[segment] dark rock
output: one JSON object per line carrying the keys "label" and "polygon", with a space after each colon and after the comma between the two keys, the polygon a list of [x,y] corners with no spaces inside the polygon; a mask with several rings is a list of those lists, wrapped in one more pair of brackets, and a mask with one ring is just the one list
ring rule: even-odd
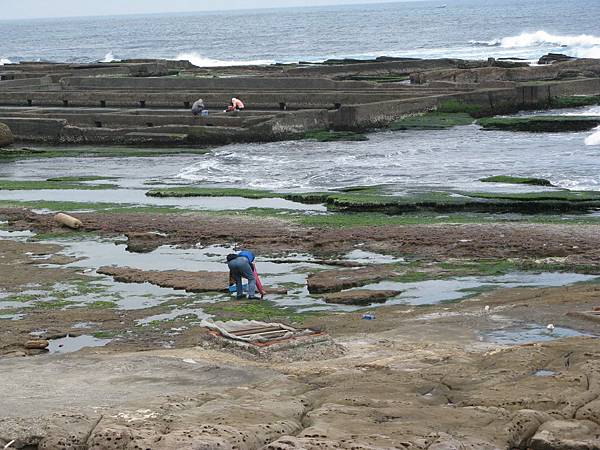
{"label": "dark rock", "polygon": [[131,232],[126,234],[127,238],[127,246],[126,250],[129,252],[138,253],[150,253],[162,245],[162,241],[165,236],[162,234],[154,232]]}
{"label": "dark rock", "polygon": [[364,289],[360,290],[356,290],[340,292],[326,295],[324,298],[327,303],[341,304],[358,305],[369,305],[375,303],[385,303],[388,299],[398,295],[403,291],[387,290],[369,290]]}
{"label": "dark rock", "polygon": [[538,64],[552,64],[556,62],[561,62],[573,60],[577,58],[562,54],[554,53],[548,53],[540,58],[538,61]]}

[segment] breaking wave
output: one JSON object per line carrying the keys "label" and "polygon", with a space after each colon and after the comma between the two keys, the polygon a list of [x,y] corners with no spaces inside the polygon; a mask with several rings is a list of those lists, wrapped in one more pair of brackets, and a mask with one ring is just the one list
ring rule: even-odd
{"label": "breaking wave", "polygon": [[559,47],[591,47],[600,46],[600,37],[591,35],[554,35],[541,30],[533,33],[523,33],[517,36],[505,37],[500,40],[500,45],[505,48],[519,48],[536,46],[549,45]]}
{"label": "breaking wave", "polygon": [[109,51],[101,61],[100,59],[100,62],[105,63],[116,62],[120,61],[118,58],[117,60],[112,52],[113,51]]}
{"label": "breaking wave", "polygon": [[8,60],[10,59],[4,58],[0,58],[0,65],[11,64],[12,64],[12,61]]}
{"label": "breaking wave", "polygon": [[538,49],[535,51],[559,51],[575,57],[584,58],[600,58],[600,37],[598,36],[584,34],[578,35],[556,35],[543,31],[538,31],[530,33],[525,32],[521,34],[488,41],[481,41],[473,40],[469,41],[470,45],[476,47],[499,47],[506,50],[515,49]]}
{"label": "breaking wave", "polygon": [[594,129],[595,133],[589,136],[585,139],[585,144],[589,146],[591,146],[600,145],[600,127],[598,127]]}
{"label": "breaking wave", "polygon": [[231,66],[258,65],[267,65],[274,64],[274,61],[268,60],[230,60],[230,61],[207,58],[195,52],[184,52],[178,54],[174,60],[187,60],[197,67],[208,67]]}

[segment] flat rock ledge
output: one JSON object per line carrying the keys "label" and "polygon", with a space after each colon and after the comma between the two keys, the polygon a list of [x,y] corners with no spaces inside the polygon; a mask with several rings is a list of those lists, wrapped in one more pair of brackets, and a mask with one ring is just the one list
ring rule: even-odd
{"label": "flat rock ledge", "polygon": [[373,290],[361,289],[359,290],[346,291],[325,295],[324,297],[325,303],[367,306],[376,303],[384,303],[389,299],[395,297],[403,291],[391,290]]}
{"label": "flat rock ledge", "polygon": [[[218,272],[200,271],[196,272],[176,270],[166,271],[149,271],[125,267],[103,266],[96,271],[100,274],[111,276],[115,281],[129,283],[149,283],[161,287],[182,290],[192,293],[216,292],[223,293],[229,293],[228,288],[229,272]],[[287,289],[283,288],[279,288],[264,286],[268,294],[287,294]]]}
{"label": "flat rock ledge", "polygon": [[357,269],[327,270],[309,275],[308,280],[308,291],[312,294],[336,292],[388,279],[401,275],[402,273],[396,266],[390,265],[372,265],[374,266],[364,267]]}
{"label": "flat rock ledge", "polygon": [[226,272],[213,272],[203,271],[193,272],[176,270],[168,271],[148,271],[126,267],[121,267],[103,266],[96,271],[100,274],[111,276],[115,281],[129,283],[148,283],[162,287],[196,293],[207,292],[228,292],[228,280],[229,274]]}

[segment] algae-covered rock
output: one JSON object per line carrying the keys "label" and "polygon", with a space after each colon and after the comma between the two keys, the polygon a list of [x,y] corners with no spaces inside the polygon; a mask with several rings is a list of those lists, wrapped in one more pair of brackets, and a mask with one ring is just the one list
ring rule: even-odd
{"label": "algae-covered rock", "polygon": [[10,129],[6,124],[0,123],[0,148],[6,147],[10,145],[14,142],[14,137]]}
{"label": "algae-covered rock", "polygon": [[468,114],[463,112],[430,112],[423,114],[406,116],[392,123],[389,128],[393,130],[409,130],[413,129],[420,130],[432,130],[450,128],[456,126],[473,124],[474,118]]}
{"label": "algae-covered rock", "polygon": [[311,131],[304,134],[304,139],[316,140],[320,142],[350,141],[367,141],[368,139],[364,134],[347,131],[337,131],[320,130],[316,131]]}
{"label": "algae-covered rock", "polygon": [[539,186],[546,186],[550,187],[553,186],[549,180],[537,178],[523,177],[505,176],[501,175],[499,176],[494,176],[480,179],[481,182],[492,183],[518,184],[532,185]]}
{"label": "algae-covered rock", "polygon": [[594,116],[533,116],[529,117],[493,117],[480,119],[477,123],[485,129],[490,130],[520,131],[527,132],[557,132],[580,131],[588,131],[600,125],[600,117]]}

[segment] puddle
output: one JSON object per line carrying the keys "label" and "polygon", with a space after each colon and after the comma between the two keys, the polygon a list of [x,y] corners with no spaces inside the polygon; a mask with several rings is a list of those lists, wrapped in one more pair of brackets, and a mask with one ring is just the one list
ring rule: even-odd
{"label": "puddle", "polygon": [[18,313],[16,314],[0,314],[0,320],[6,320],[15,321],[23,319],[25,316],[25,314],[22,314]]}
{"label": "puddle", "polygon": [[300,211],[327,212],[326,206],[319,204],[303,204],[279,198],[248,199],[240,197],[193,197],[171,198],[149,197],[144,194],[150,189],[108,189],[98,190],[57,189],[53,190],[34,190],[4,191],[0,192],[0,200],[11,201],[46,201],[63,202],[67,199],[72,202],[85,203],[111,203],[123,205],[175,207],[197,210],[209,210],[213,211],[226,210],[245,210],[251,208],[267,208]]}
{"label": "puddle", "polygon": [[545,342],[568,337],[591,336],[594,335],[579,332],[572,329],[558,326],[551,332],[547,330],[546,326],[535,324],[528,324],[524,323],[519,325],[514,325],[510,327],[485,333],[481,335],[485,341],[491,342],[502,345],[516,345],[540,342]]}
{"label": "puddle", "polygon": [[[224,272],[228,270],[225,260],[227,255],[236,251],[231,247],[223,246],[209,246],[202,248],[183,249],[170,246],[162,246],[149,253],[131,253],[126,250],[127,246],[116,241],[102,240],[64,240],[56,239],[48,242],[67,247],[59,254],[82,259],[62,267],[70,267],[96,269],[102,266],[110,266],[129,267],[144,270],[171,270]],[[303,269],[318,269],[324,267],[317,264],[301,261],[290,263],[284,262],[280,263],[261,259],[260,254],[256,261],[257,267],[261,275],[276,274],[288,274]]]}
{"label": "puddle", "polygon": [[74,324],[73,324],[72,328],[79,329],[87,329],[92,328],[97,325],[98,325],[98,323],[90,322],[82,322]]}
{"label": "puddle", "polygon": [[557,375],[559,373],[549,370],[539,370],[533,374],[534,376],[541,377],[548,377]]}
{"label": "puddle", "polygon": [[386,290],[402,290],[402,294],[386,303],[387,305],[394,304],[407,304],[418,305],[435,304],[448,301],[456,301],[467,297],[483,289],[488,290],[504,288],[527,287],[547,287],[562,286],[587,281],[598,278],[598,275],[588,275],[572,273],[542,273],[536,274],[519,272],[500,276],[480,277],[465,277],[441,280],[428,280],[420,282],[408,283],[385,281],[365,286],[359,289]]}
{"label": "puddle", "polygon": [[68,353],[75,352],[81,349],[89,347],[101,347],[107,345],[112,339],[99,339],[89,335],[83,335],[75,337],[69,336],[57,339],[50,340],[48,349],[51,354],[62,353]]}
{"label": "puddle", "polygon": [[405,258],[397,258],[390,255],[385,255],[358,249],[355,249],[344,256],[344,259],[364,264],[388,264],[392,263],[405,262]]}
{"label": "puddle", "polygon": [[34,232],[28,230],[24,231],[11,231],[0,229],[0,239],[7,239],[14,240],[23,241],[35,236]]}
{"label": "puddle", "polygon": [[166,321],[175,319],[179,317],[191,315],[195,316],[199,319],[207,319],[213,316],[207,314],[201,309],[175,309],[171,312],[152,316],[142,319],[135,321],[139,325],[147,325],[153,322],[158,321]]}

